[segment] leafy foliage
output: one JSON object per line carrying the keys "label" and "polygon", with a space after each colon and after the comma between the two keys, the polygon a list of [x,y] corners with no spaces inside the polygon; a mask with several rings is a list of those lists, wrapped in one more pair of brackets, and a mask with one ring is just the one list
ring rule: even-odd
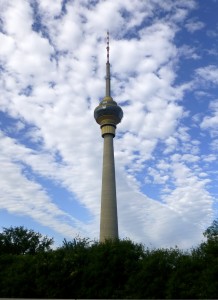
{"label": "leafy foliage", "polygon": [[[101,298],[150,299],[182,299],[205,298],[210,299],[217,298],[218,292],[218,241],[214,223],[206,231],[207,240],[203,242],[197,247],[186,252],[182,251],[177,248],[167,249],[149,249],[140,244],[136,244],[129,240],[119,240],[113,241],[109,240],[104,243],[93,242],[88,239],[82,239],[77,237],[71,241],[64,240],[62,246],[54,250],[50,249],[52,241],[31,230],[27,230],[22,227],[5,229],[1,235],[0,270],[0,297],[9,298],[74,298]],[[36,242],[26,243],[32,240]]]}
{"label": "leafy foliage", "polygon": [[48,237],[44,237],[39,233],[37,233],[32,230],[25,229],[23,226],[19,226],[21,227],[17,227],[3,228],[3,233],[0,233],[0,253],[15,254],[34,254],[40,252],[48,251],[53,243],[53,239],[49,239]]}
{"label": "leafy foliage", "polygon": [[218,220],[214,220],[211,226],[208,227],[204,233],[204,235],[208,240],[211,239],[209,240],[214,239],[218,239]]}

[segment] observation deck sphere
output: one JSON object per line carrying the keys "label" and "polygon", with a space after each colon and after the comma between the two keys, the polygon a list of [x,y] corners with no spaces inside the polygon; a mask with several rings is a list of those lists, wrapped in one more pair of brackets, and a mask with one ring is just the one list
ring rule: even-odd
{"label": "observation deck sphere", "polygon": [[107,119],[110,119],[114,121],[112,122],[116,124],[120,123],[123,117],[123,112],[120,106],[118,106],[116,102],[112,100],[113,101],[110,101],[104,100],[100,102],[99,106],[97,106],[94,112],[94,117],[96,121],[96,122],[100,124],[103,117],[107,117]]}

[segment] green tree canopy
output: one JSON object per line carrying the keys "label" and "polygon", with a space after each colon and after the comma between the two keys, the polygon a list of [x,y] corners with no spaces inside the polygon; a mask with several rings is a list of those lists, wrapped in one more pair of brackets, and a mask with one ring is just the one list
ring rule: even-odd
{"label": "green tree canopy", "polygon": [[218,219],[214,220],[212,224],[205,230],[204,235],[208,240],[215,239],[217,239],[218,241]]}
{"label": "green tree canopy", "polygon": [[63,245],[56,249],[49,251],[53,240],[25,228],[19,227],[4,229],[0,236],[0,298],[13,298],[82,299],[90,298],[103,299],[217,299],[218,291],[218,246],[217,221],[214,221],[204,234],[208,238],[196,247],[186,251],[177,248],[163,249],[150,249],[141,244],[136,244],[129,240],[108,240],[103,243],[77,237],[70,241],[64,240]]}
{"label": "green tree canopy", "polygon": [[53,239],[51,239],[46,236],[43,237],[41,234],[36,232],[32,230],[27,229],[22,226],[18,227],[3,228],[3,232],[0,233],[0,252],[1,254],[5,253],[10,254],[33,254],[50,250],[53,243]]}

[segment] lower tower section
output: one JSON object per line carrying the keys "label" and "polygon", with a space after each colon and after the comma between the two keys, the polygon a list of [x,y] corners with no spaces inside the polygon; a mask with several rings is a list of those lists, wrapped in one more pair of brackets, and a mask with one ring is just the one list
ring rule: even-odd
{"label": "lower tower section", "polygon": [[116,188],[115,169],[114,156],[114,152],[113,141],[114,135],[110,133],[103,134],[104,142],[103,159],[102,182],[101,206],[100,229],[100,242],[104,242],[107,239],[118,239],[118,226],[117,209]]}

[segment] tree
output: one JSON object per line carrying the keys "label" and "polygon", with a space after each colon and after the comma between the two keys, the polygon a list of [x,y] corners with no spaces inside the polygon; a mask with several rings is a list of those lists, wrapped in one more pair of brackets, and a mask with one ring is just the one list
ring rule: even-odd
{"label": "tree", "polygon": [[47,237],[43,237],[40,233],[35,232],[32,230],[27,229],[22,226],[19,227],[17,227],[3,228],[3,233],[0,233],[0,254],[35,254],[40,252],[44,252],[50,250],[54,240]]}
{"label": "tree", "polygon": [[175,261],[174,267],[168,280],[167,287],[167,292],[164,298],[171,299],[205,299],[202,296],[201,286],[202,280],[202,272],[205,267],[201,256],[196,252],[190,252],[188,251],[184,253],[180,252],[180,254]]}
{"label": "tree", "polygon": [[36,269],[37,255],[31,255],[27,254],[25,255],[5,254],[1,254],[0,257],[0,298],[40,298],[40,294],[38,294],[38,288],[35,283],[36,282],[35,269]]}
{"label": "tree", "polygon": [[212,225],[205,231],[206,240],[197,247],[185,252],[177,248],[173,249],[149,249],[140,244],[136,244],[129,240],[108,240],[103,243],[95,242],[77,237],[71,241],[64,240],[62,246],[49,252],[53,240],[21,227],[4,229],[0,236],[0,297],[7,298],[51,298],[61,299],[96,298],[133,299],[170,299],[174,298],[181,299],[213,299],[218,297],[218,256],[218,222],[214,221]]}
{"label": "tree", "polygon": [[212,299],[217,298],[218,292],[218,284],[217,280],[218,274],[218,255],[217,257],[218,251],[218,220],[214,220],[211,225],[205,230],[204,235],[207,239],[206,241],[201,243],[197,249],[192,252],[192,257],[197,256],[201,262],[202,268],[202,272],[200,273],[198,272],[199,281],[198,286],[199,294],[199,298]]}
{"label": "tree", "polygon": [[218,220],[214,220],[211,226],[208,227],[203,234],[207,239],[207,240],[211,239],[209,240],[218,240]]}
{"label": "tree", "polygon": [[173,249],[155,249],[151,250],[147,248],[144,252],[140,261],[139,269],[134,275],[130,277],[128,288],[129,290],[128,294],[130,298],[139,299],[161,299],[170,298],[167,295],[168,284],[170,279],[175,271],[175,269],[182,254],[177,248]]}
{"label": "tree", "polygon": [[96,298],[113,299],[128,298],[129,295],[128,282],[130,278],[135,276],[139,272],[140,262],[143,255],[143,246],[140,244],[135,244],[129,240],[107,240],[103,243],[93,243],[90,248],[88,260],[82,273],[82,281],[80,296],[82,298]]}

